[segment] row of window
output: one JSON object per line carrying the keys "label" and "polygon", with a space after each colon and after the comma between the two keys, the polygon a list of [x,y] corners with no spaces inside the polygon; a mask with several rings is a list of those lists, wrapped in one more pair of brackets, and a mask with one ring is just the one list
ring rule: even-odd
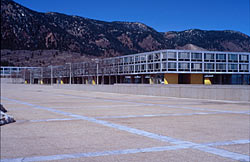
{"label": "row of window", "polygon": [[[137,72],[141,71],[142,72],[146,72],[146,68],[148,72],[156,71],[160,71],[162,67],[163,72],[164,70],[165,72],[167,68],[170,71],[176,71],[177,69],[177,63],[175,62],[170,62],[166,63],[157,63],[141,64],[131,65],[119,66],[119,71],[120,73],[125,72]],[[247,64],[228,64],[228,69],[227,66],[226,68],[227,64],[221,63],[214,64],[212,63],[204,63],[204,71],[223,71],[223,72],[227,70],[230,72],[237,72],[238,70],[238,65],[239,67],[239,71],[242,72],[248,72],[249,70],[249,65]],[[183,62],[178,64],[178,70],[181,71],[190,71],[190,63]],[[191,63],[191,71],[202,71],[202,63]],[[114,71],[115,71],[115,68],[110,68]]]}
{"label": "row of window", "polygon": [[[192,52],[163,52],[161,53],[155,53],[144,55],[130,56],[121,58],[109,59],[104,62],[104,64],[131,64],[141,62],[147,62],[153,62],[163,60],[163,61],[168,60],[177,60],[177,56],[178,56],[178,60],[183,61],[189,61],[190,59],[194,61],[202,61],[203,59],[202,53]],[[229,62],[239,62],[237,61],[244,62],[248,62],[249,60],[249,55],[245,54],[230,54],[212,53],[204,53],[204,60],[207,61],[215,61],[216,59],[216,62],[226,62],[227,59],[228,61]]]}

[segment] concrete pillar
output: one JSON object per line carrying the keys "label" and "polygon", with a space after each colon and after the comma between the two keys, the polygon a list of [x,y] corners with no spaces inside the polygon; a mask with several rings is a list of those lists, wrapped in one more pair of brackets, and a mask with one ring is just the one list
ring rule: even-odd
{"label": "concrete pillar", "polygon": [[178,84],[178,74],[169,73],[165,73],[167,74],[164,74],[164,84]]}
{"label": "concrete pillar", "polygon": [[101,84],[104,84],[104,75],[102,75],[101,82]]}
{"label": "concrete pillar", "polygon": [[141,84],[144,84],[144,75],[141,75]]}
{"label": "concrete pillar", "polygon": [[135,82],[134,78],[135,80],[134,76],[131,76],[130,80],[131,78],[131,83],[134,84]]}
{"label": "concrete pillar", "polygon": [[120,75],[120,83],[123,83],[123,77],[124,76]]}
{"label": "concrete pillar", "polygon": [[203,84],[203,74],[191,74],[191,79],[190,83],[193,84]]}

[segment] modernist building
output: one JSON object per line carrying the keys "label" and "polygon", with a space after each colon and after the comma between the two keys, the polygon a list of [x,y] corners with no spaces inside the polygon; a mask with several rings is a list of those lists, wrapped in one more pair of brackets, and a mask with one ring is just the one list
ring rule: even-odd
{"label": "modernist building", "polygon": [[86,84],[108,84],[121,83],[156,84],[246,84],[250,85],[250,53],[244,52],[229,52],[207,51],[177,50],[162,50],[137,54],[115,57],[102,59],[98,59],[87,62],[77,63],[69,63],[62,66],[53,66],[33,69],[29,72],[32,74],[32,82],[37,83],[63,83]]}

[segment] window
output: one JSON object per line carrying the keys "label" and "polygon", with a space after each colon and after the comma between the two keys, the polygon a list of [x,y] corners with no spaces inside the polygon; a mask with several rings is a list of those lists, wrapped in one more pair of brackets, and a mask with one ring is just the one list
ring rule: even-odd
{"label": "window", "polygon": [[204,66],[205,70],[213,70],[214,68],[214,64],[212,63],[205,63]]}
{"label": "window", "polygon": [[168,69],[176,69],[176,63],[174,62],[169,62],[168,65]]}
{"label": "window", "polygon": [[129,66],[129,71],[132,72],[134,71],[134,66],[132,65]]}
{"label": "window", "polygon": [[192,63],[191,66],[192,69],[197,70],[201,70],[202,66],[202,64],[200,63]]}
{"label": "window", "polygon": [[228,67],[229,70],[237,70],[238,69],[238,65],[236,64],[229,64]]}
{"label": "window", "polygon": [[154,60],[160,60],[160,53],[155,53],[154,56]]}
{"label": "window", "polygon": [[119,60],[119,64],[122,64],[123,63],[123,59],[121,57]]}
{"label": "window", "polygon": [[240,55],[240,61],[248,61],[248,55]]}
{"label": "window", "polygon": [[228,60],[231,62],[235,62],[233,61],[237,62],[238,60],[238,55],[236,54],[230,54],[228,56]]}
{"label": "window", "polygon": [[119,66],[119,71],[120,73],[123,72],[123,66]]}
{"label": "window", "polygon": [[135,62],[139,62],[139,56],[135,56]]}
{"label": "window", "polygon": [[248,64],[240,64],[240,70],[242,70],[247,71],[248,69]]}
{"label": "window", "polygon": [[145,71],[146,69],[146,64],[142,64],[141,67],[141,71]]}
{"label": "window", "polygon": [[162,54],[162,60],[166,60],[167,58],[167,54],[168,53],[164,52]]}
{"label": "window", "polygon": [[191,53],[191,58],[194,60],[202,60],[202,53]]}
{"label": "window", "polygon": [[128,63],[128,57],[124,57],[124,63]]}
{"label": "window", "polygon": [[162,64],[162,69],[166,69],[167,68],[167,64],[168,63],[164,62]]}
{"label": "window", "polygon": [[139,65],[135,65],[135,71],[139,71],[139,67],[141,67]]}
{"label": "window", "polygon": [[214,60],[214,54],[210,53],[205,53],[205,60]]}
{"label": "window", "polygon": [[179,69],[189,69],[189,63],[179,63]]}
{"label": "window", "polygon": [[128,72],[129,70],[129,66],[124,66],[124,72]]}
{"label": "window", "polygon": [[189,59],[189,53],[187,52],[179,52],[179,59],[186,59],[184,60]]}
{"label": "window", "polygon": [[134,57],[132,56],[133,57],[129,57],[129,63],[133,63],[134,61]]}
{"label": "window", "polygon": [[176,58],[176,52],[168,52],[167,55],[168,60],[175,60]]}
{"label": "window", "polygon": [[226,54],[217,54],[216,57],[217,60],[226,60]]}
{"label": "window", "polygon": [[148,61],[153,61],[153,54],[149,54],[148,57]]}
{"label": "window", "polygon": [[217,70],[225,70],[226,68],[226,64],[217,64],[216,67]]}
{"label": "window", "polygon": [[155,70],[159,71],[160,69],[160,63],[156,63],[154,64],[155,66]]}
{"label": "window", "polygon": [[141,62],[145,62],[146,60],[146,56],[144,55],[142,56],[140,56]]}
{"label": "window", "polygon": [[153,64],[148,64],[148,70],[153,70]]}

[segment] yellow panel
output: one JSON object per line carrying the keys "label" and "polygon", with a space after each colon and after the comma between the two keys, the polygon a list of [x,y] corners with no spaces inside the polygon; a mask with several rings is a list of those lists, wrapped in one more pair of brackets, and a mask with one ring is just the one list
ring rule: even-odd
{"label": "yellow panel", "polygon": [[209,85],[213,84],[212,83],[210,79],[211,78],[205,78],[204,80],[204,84]]}
{"label": "yellow panel", "polygon": [[149,82],[150,84],[154,84],[152,77],[151,79],[150,77]]}
{"label": "yellow panel", "polygon": [[203,75],[201,74],[191,74],[191,84],[203,84]]}
{"label": "yellow panel", "polygon": [[174,74],[168,73],[169,74],[164,74],[164,84],[178,84],[178,74]]}

